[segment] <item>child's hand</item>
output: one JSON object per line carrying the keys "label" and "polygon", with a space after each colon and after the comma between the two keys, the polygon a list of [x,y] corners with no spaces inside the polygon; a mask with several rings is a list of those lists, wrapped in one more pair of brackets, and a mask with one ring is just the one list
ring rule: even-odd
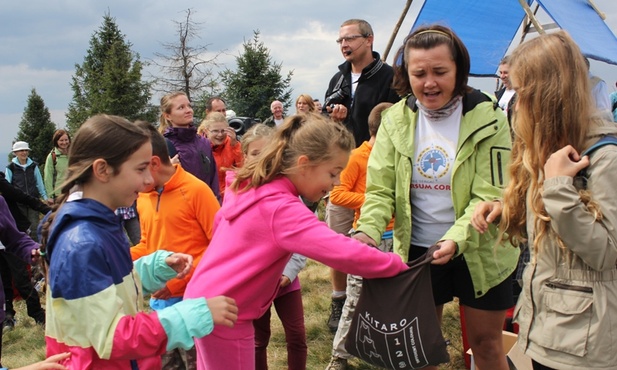
{"label": "child's hand", "polygon": [[361,232],[360,232],[353,235],[352,238],[357,240],[365,244],[375,247],[377,247],[377,243],[371,238],[367,235]]}
{"label": "child's hand", "polygon": [[472,215],[471,220],[471,224],[478,232],[483,233],[488,230],[488,225],[497,219],[501,215],[502,211],[502,203],[498,201],[493,201],[489,202],[483,201],[477,204]]}
{"label": "child's hand", "polygon": [[37,249],[32,250],[31,255],[32,261],[31,265],[36,265],[40,260],[41,255],[40,253],[40,249],[37,248]]}
{"label": "child's hand", "polygon": [[230,139],[230,146],[235,146],[238,141],[237,140],[237,136],[235,131],[234,128],[230,127],[227,127],[223,130]]}
{"label": "child's hand", "polygon": [[580,171],[589,165],[589,160],[588,156],[580,157],[579,153],[570,145],[567,145],[550,156],[544,166],[544,173],[545,179],[561,176],[573,177]]}
{"label": "child's hand", "polygon": [[164,287],[153,293],[152,293],[151,297],[157,299],[163,299],[163,300],[171,298],[171,293],[169,289],[166,286]]}
{"label": "child's hand", "polygon": [[68,370],[64,365],[58,364],[58,362],[68,358],[72,354],[69,352],[63,353],[51,356],[45,360],[23,367],[18,368],[14,370],[42,370],[51,369]]}
{"label": "child's hand", "polygon": [[238,308],[234,299],[223,296],[217,296],[207,299],[207,304],[209,308],[215,325],[221,325],[226,326],[231,328],[237,320],[238,316]]}
{"label": "child's hand", "polygon": [[192,266],[193,261],[193,257],[191,255],[182,253],[174,253],[167,257],[165,261],[167,264],[169,266],[177,272],[177,278],[181,279],[185,277],[190,271]]}
{"label": "child's hand", "polygon": [[282,275],[281,279],[280,280],[280,288],[283,288],[287,286],[291,283],[291,281],[288,276]]}
{"label": "child's hand", "polygon": [[170,160],[172,164],[180,164],[179,154],[177,154],[173,157],[170,157]]}

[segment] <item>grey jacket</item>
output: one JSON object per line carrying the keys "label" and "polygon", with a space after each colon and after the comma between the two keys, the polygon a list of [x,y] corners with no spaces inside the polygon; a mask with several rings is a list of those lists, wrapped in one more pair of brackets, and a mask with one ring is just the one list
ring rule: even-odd
{"label": "grey jacket", "polygon": [[[528,356],[546,366],[557,369],[617,369],[617,189],[617,145],[607,145],[592,153],[587,173],[589,178],[587,187],[600,208],[603,218],[597,222],[580,199],[571,177],[558,177],[545,180],[542,196],[546,211],[551,218],[551,227],[561,238],[574,257],[569,260],[550,236],[544,239],[541,254],[526,267],[523,277],[523,289],[515,310],[514,319],[520,326],[518,344]],[[595,128],[587,145],[593,144],[601,133],[617,133],[617,128],[613,127]],[[530,242],[534,239],[533,219],[528,210],[527,227]]]}

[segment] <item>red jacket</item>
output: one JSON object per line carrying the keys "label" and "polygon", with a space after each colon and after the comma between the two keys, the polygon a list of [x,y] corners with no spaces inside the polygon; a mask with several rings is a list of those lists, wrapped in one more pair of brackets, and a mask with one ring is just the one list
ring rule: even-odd
{"label": "red jacket", "polygon": [[212,145],[213,156],[214,156],[218,173],[220,194],[222,200],[225,190],[225,172],[231,169],[242,167],[243,155],[239,141],[237,141],[233,147],[230,142],[232,140],[228,136],[221,145]]}

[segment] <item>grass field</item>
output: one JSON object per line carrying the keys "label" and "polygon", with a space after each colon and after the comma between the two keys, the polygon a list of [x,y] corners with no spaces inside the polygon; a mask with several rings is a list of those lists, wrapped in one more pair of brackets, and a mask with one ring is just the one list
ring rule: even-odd
{"label": "grass field", "polygon": [[[333,336],[329,331],[326,325],[330,307],[330,292],[329,271],[327,267],[313,261],[309,261],[306,268],[300,273],[303,295],[308,348],[308,359],[307,370],[324,370],[329,360]],[[17,316],[18,321],[14,330],[4,333],[2,355],[2,365],[11,368],[23,366],[43,359],[45,354],[44,333],[43,328],[35,324],[33,320],[27,316],[24,301],[16,302]],[[452,362],[439,368],[441,369],[464,369],[460,328],[458,317],[458,307],[457,303],[451,303],[444,309],[444,335],[450,342],[449,350]],[[286,350],[283,330],[274,312],[272,322],[273,327],[271,343],[268,350],[270,369],[275,370],[286,369]],[[359,360],[351,360],[350,369],[361,370],[378,369]]]}

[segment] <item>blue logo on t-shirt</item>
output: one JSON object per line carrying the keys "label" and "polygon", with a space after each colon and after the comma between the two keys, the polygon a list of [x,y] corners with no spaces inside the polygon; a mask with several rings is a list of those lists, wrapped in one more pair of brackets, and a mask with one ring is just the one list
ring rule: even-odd
{"label": "blue logo on t-shirt", "polygon": [[447,174],[450,165],[450,161],[446,152],[442,147],[436,146],[423,150],[420,154],[416,165],[419,173],[427,179],[436,180]]}

